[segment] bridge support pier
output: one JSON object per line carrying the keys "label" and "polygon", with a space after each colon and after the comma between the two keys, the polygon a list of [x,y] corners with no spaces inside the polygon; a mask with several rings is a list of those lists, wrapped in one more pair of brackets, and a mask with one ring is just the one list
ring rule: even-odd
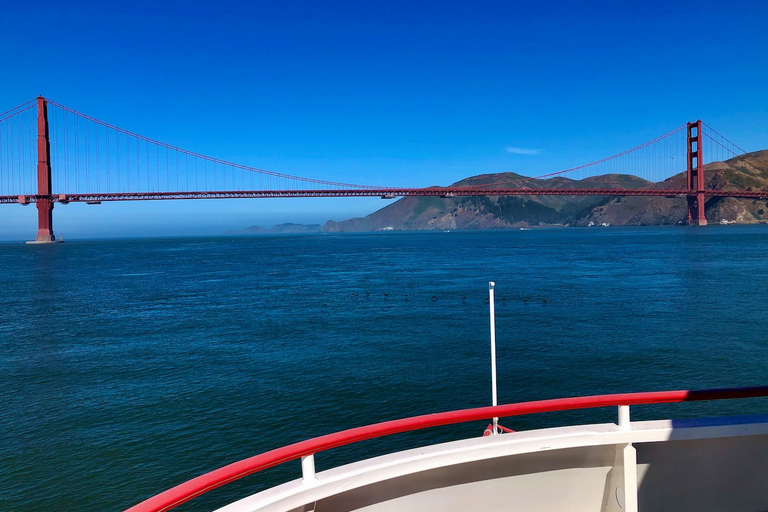
{"label": "bridge support pier", "polygon": [[701,129],[702,123],[699,119],[698,121],[687,123],[687,189],[689,194],[687,198],[688,212],[687,220],[689,225],[696,225],[703,226],[707,225],[705,210],[704,177],[702,153],[702,138]]}
{"label": "bridge support pier", "polygon": [[[37,97],[38,117],[38,127],[37,149],[38,155],[37,178],[38,185],[37,190],[37,196],[51,196],[51,176],[49,132],[46,100],[42,97]],[[33,243],[55,243],[56,239],[53,230],[53,202],[47,198],[42,199],[38,198],[35,205],[38,211],[38,229],[36,239]]]}
{"label": "bridge support pier", "polygon": [[696,196],[688,196],[688,212],[687,221],[689,225],[696,225],[703,226],[707,225],[707,220],[705,214],[705,196],[703,193],[697,192]]}
{"label": "bridge support pier", "polygon": [[54,205],[51,201],[46,199],[47,200],[37,200],[36,207],[38,211],[38,229],[35,242],[40,243],[45,243],[56,242],[55,235],[52,228],[53,209]]}

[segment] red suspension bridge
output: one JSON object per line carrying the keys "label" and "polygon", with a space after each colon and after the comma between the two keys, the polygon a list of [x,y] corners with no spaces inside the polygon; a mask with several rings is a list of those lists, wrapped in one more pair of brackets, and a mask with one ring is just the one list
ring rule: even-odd
{"label": "red suspension bridge", "polygon": [[[768,191],[705,189],[703,141],[708,141],[708,162],[724,160],[745,153],[740,148],[699,120],[682,125],[667,133],[631,149],[592,163],[533,178],[522,178],[524,184],[528,179],[531,186],[521,186],[518,179],[514,188],[503,182],[456,187],[404,188],[350,184],[284,174],[217,159],[160,142],[114,126],[39,96],[0,115],[0,204],[35,204],[38,212],[37,242],[53,242],[53,208],[55,203],[83,202],[93,204],[108,201],[232,198],[378,197],[389,199],[406,196],[525,196],[558,195],[657,196],[687,198],[689,224],[706,225],[705,206],[706,197],[768,198]],[[642,180],[615,180],[612,188],[597,185],[589,178],[601,175],[634,175]],[[685,186],[676,188],[654,186],[682,172],[686,173]]]}

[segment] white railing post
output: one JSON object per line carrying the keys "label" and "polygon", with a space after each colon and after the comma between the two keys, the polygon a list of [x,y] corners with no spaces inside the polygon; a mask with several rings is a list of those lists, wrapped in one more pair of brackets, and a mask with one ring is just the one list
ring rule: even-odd
{"label": "white railing post", "polygon": [[637,463],[636,448],[630,443],[622,448],[623,454],[623,495],[624,502],[623,507],[625,512],[638,512],[638,498]]}
{"label": "white railing post", "polygon": [[618,408],[618,425],[621,430],[631,430],[630,413],[630,406],[626,405],[619,405]]}
{"label": "white railing post", "polygon": [[302,477],[303,481],[308,483],[316,481],[314,457],[314,453],[310,455],[301,457]]}

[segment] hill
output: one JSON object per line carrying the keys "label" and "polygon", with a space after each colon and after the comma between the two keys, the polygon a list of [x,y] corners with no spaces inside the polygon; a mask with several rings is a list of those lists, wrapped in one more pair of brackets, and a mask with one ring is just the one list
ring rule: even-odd
{"label": "hill", "polygon": [[[625,197],[612,199],[583,218],[576,221],[573,225],[584,225],[606,223],[613,225],[655,225],[676,224],[684,222],[687,215],[686,203],[684,199],[670,199],[662,197]],[[768,149],[739,156],[723,162],[714,162],[704,166],[705,188],[715,190],[768,190]],[[766,201],[730,198],[708,198],[705,204],[705,213],[709,223],[729,223],[748,224],[768,222],[768,207]],[[657,189],[685,189],[685,173],[681,173],[653,186]]]}
{"label": "hill", "polygon": [[[683,222],[687,214],[686,203],[683,198],[642,197],[563,196],[486,196],[449,198],[433,197],[405,197],[363,218],[351,219],[339,222],[327,221],[322,230],[332,232],[394,230],[484,229],[558,225],[585,226],[592,224],[629,225],[652,225],[675,224]],[[455,183],[451,187],[484,185],[493,188],[621,188],[685,189],[685,172],[657,184],[634,176],[611,174],[576,180],[561,177],[539,180],[512,173],[475,175]],[[743,155],[724,162],[715,162],[705,166],[706,188],[718,190],[768,190],[768,150]],[[723,221],[741,223],[768,222],[768,206],[765,201],[727,198],[710,198],[706,204],[706,215],[711,223]]]}

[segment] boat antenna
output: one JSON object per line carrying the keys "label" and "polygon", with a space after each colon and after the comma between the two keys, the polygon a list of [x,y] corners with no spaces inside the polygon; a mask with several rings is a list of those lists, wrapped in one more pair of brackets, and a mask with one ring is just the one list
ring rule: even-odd
{"label": "boat antenna", "polygon": [[[496,344],[495,321],[495,298],[494,294],[495,282],[489,282],[489,296],[490,318],[491,362],[492,386],[492,404],[495,408],[498,404],[497,395],[497,382],[496,359]],[[494,435],[498,433],[498,417],[494,417],[492,434]]]}

